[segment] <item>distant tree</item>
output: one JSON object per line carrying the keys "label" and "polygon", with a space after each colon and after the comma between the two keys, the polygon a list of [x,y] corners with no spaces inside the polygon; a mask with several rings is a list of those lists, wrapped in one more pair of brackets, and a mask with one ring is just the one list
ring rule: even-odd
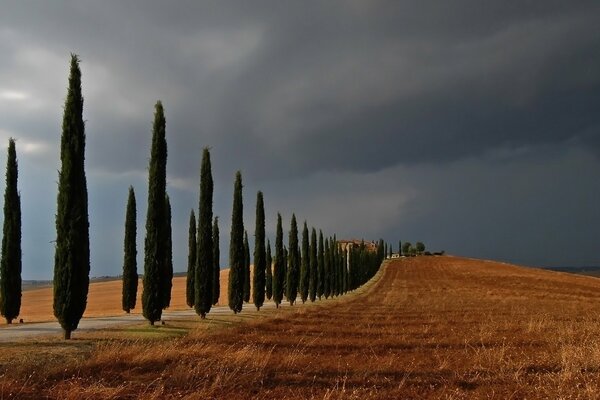
{"label": "distant tree", "polygon": [[400,240],[398,243],[398,253],[400,257],[402,254],[402,243]]}
{"label": "distant tree", "polygon": [[273,282],[272,263],[272,259],[270,242],[271,241],[267,240],[266,255],[266,280],[265,284],[266,288],[266,299],[271,300],[273,292]]}
{"label": "distant tree", "polygon": [[142,299],[143,315],[152,325],[161,318],[163,306],[163,270],[165,269],[166,249],[165,243],[166,239],[166,212],[165,208],[166,184],[167,145],[165,137],[165,118],[162,104],[159,100],[155,106],[151,154],[149,172],[148,209],[147,207],[145,247],[143,285]]}
{"label": "distant tree", "polygon": [[19,315],[21,303],[21,275],[22,269],[21,236],[21,212],[20,197],[17,186],[18,174],[18,167],[14,138],[9,139],[6,173],[6,186],[4,198],[4,216],[2,244],[0,266],[0,314],[5,317],[7,324],[11,324],[13,319]]}
{"label": "distant tree", "polygon": [[315,301],[317,293],[317,287],[318,283],[317,276],[318,271],[317,252],[317,240],[316,231],[313,226],[311,233],[309,249],[309,282],[308,287],[309,297],[312,303]]}
{"label": "distant tree", "polygon": [[256,215],[255,232],[254,267],[253,280],[253,301],[258,311],[264,303],[265,295],[265,274],[267,266],[266,260],[265,239],[265,222],[264,201],[262,191],[257,193]]}
{"label": "distant tree", "polygon": [[409,242],[404,242],[402,245],[402,251],[403,255],[409,255],[411,246],[411,243]]}
{"label": "distant tree", "polygon": [[325,264],[324,249],[324,245],[323,234],[321,230],[319,232],[318,250],[317,255],[317,295],[320,301],[324,293],[325,283],[325,272],[324,268]]}
{"label": "distant tree", "polygon": [[164,240],[165,250],[165,255],[164,268],[162,272],[163,275],[161,283],[163,300],[162,306],[164,310],[170,306],[171,295],[173,274],[172,247],[171,207],[170,203],[170,199],[167,194],[165,197],[165,236]]}
{"label": "distant tree", "polygon": [[194,283],[195,279],[195,269],[197,248],[196,233],[196,220],[193,208],[190,214],[188,236],[188,264],[186,282],[186,302],[189,307],[194,307],[195,301],[195,287]]}
{"label": "distant tree", "polygon": [[286,300],[289,300],[287,296],[287,274],[289,263],[289,255],[288,250],[286,246],[284,246],[283,249],[283,291],[286,297]]}
{"label": "distant tree", "polygon": [[53,288],[54,292],[53,306],[54,314],[64,331],[64,339],[70,339],[72,331],[76,329],[86,307],[89,284],[90,257],[89,246],[89,227],[87,186],[84,163],[85,157],[85,136],[83,116],[83,98],[81,88],[81,74],[78,55],[72,54],[68,90],[64,108],[60,153],[61,167],[59,175],[56,220],[56,232]]}
{"label": "distant tree", "polygon": [[387,243],[385,243],[384,248],[384,257],[387,258],[388,258],[388,248]]}
{"label": "distant tree", "polygon": [[302,238],[300,250],[301,255],[300,262],[300,273],[299,288],[300,296],[302,303],[305,303],[308,298],[309,290],[309,265],[310,261],[309,248],[309,233],[306,221],[305,220],[303,227],[302,234]]}
{"label": "distant tree", "polygon": [[136,258],[137,254],[136,243],[137,226],[136,219],[137,215],[134,188],[130,185],[126,210],[125,226],[124,245],[123,282],[122,293],[122,308],[126,313],[135,308],[136,302],[138,282],[137,263]]}
{"label": "distant tree", "polygon": [[420,242],[416,242],[415,248],[418,255],[422,255],[423,254],[425,250],[425,246],[424,243]]}
{"label": "distant tree", "polygon": [[329,238],[326,238],[324,248],[324,290],[323,294],[327,300],[331,294],[331,278],[330,280],[331,274],[330,270],[331,268],[331,260],[330,245]]}
{"label": "distant tree", "polygon": [[392,258],[393,253],[393,249],[391,244],[390,243],[389,250],[389,258]]}
{"label": "distant tree", "polygon": [[212,170],[210,156],[210,152],[208,148],[204,148],[203,151],[200,174],[200,189],[199,206],[196,265],[195,278],[195,309],[197,314],[200,315],[201,319],[205,319],[207,313],[209,313],[213,302],[213,284],[215,267],[214,263],[213,234],[212,230],[213,218],[213,185]]}
{"label": "distant tree", "polygon": [[217,305],[219,301],[220,295],[220,249],[219,245],[220,237],[218,222],[218,217],[215,217],[212,231],[213,235],[213,273],[212,296],[212,304]]}
{"label": "distant tree", "polygon": [[244,284],[244,269],[245,263],[244,240],[243,210],[242,187],[242,181],[241,172],[237,171],[234,188],[234,194],[231,229],[229,263],[230,264],[228,290],[228,300],[229,306],[236,314],[241,312],[243,306]]}
{"label": "distant tree", "polygon": [[245,254],[244,263],[244,302],[248,303],[250,301],[250,297],[251,287],[250,282],[251,278],[250,273],[250,254],[248,238],[247,231],[245,231],[244,236],[244,256]]}
{"label": "distant tree", "polygon": [[298,241],[298,231],[295,213],[292,217],[289,235],[289,253],[286,286],[286,296],[291,306],[295,303],[297,296],[299,276],[299,272]]}
{"label": "distant tree", "polygon": [[284,273],[284,257],[283,240],[282,219],[280,214],[278,212],[277,219],[276,237],[275,246],[275,260],[273,270],[273,284],[272,289],[273,299],[277,309],[283,298],[283,283],[285,278]]}

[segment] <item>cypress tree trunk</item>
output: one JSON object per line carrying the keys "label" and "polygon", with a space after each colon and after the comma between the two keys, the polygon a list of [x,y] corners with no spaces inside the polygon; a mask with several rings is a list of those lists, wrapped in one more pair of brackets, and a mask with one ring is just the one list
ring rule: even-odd
{"label": "cypress tree trunk", "polygon": [[244,234],[243,215],[242,184],[241,172],[237,171],[236,176],[234,189],[232,219],[230,241],[229,261],[230,265],[228,289],[228,301],[230,309],[237,313],[241,312],[243,306],[244,278],[244,267],[245,259],[243,238]]}
{"label": "cypress tree trunk", "polygon": [[5,317],[7,324],[11,324],[13,319],[19,315],[21,303],[21,274],[22,270],[21,233],[21,212],[20,197],[17,186],[18,176],[18,168],[15,145],[15,140],[11,137],[9,141],[6,172],[6,186],[4,198],[4,217],[0,269],[0,314]]}
{"label": "cypress tree trunk", "polygon": [[253,281],[253,301],[258,311],[263,306],[265,297],[265,271],[267,267],[265,249],[265,222],[264,201],[262,192],[257,193],[256,217],[255,232],[254,266]]}
{"label": "cypress tree trunk", "polygon": [[164,240],[165,250],[165,257],[164,268],[162,272],[163,276],[161,284],[162,286],[162,297],[163,301],[162,308],[165,309],[170,306],[171,295],[173,274],[172,249],[172,243],[171,210],[170,199],[167,194],[165,197],[165,236]]}
{"label": "cypress tree trunk", "polygon": [[204,148],[203,152],[200,176],[200,192],[199,207],[198,238],[197,236],[198,245],[195,278],[195,302],[196,312],[203,319],[210,310],[213,302],[213,291],[212,286],[214,278],[214,255],[212,230],[213,216],[212,206],[213,198],[213,183],[209,148]]}
{"label": "cypress tree trunk", "polygon": [[163,306],[162,289],[162,272],[164,268],[166,251],[165,244],[166,231],[165,224],[166,219],[165,212],[167,145],[165,135],[165,121],[162,103],[158,101],[155,106],[151,154],[149,168],[148,206],[147,210],[144,267],[142,302],[144,316],[152,325],[161,318]]}
{"label": "cypress tree trunk", "polygon": [[90,259],[89,241],[88,198],[84,163],[85,157],[85,136],[83,116],[83,99],[81,91],[81,74],[78,57],[72,53],[67,97],[65,102],[61,141],[61,169],[59,175],[56,221],[57,235],[55,249],[54,278],[54,298],[53,305],[54,313],[65,333],[65,338],[70,338],[71,332],[76,329],[86,307],[89,282]]}
{"label": "cypress tree trunk", "polygon": [[250,300],[250,294],[251,290],[250,281],[251,278],[250,273],[250,255],[248,239],[247,230],[244,233],[244,292],[243,294],[244,300],[247,304]]}
{"label": "cypress tree trunk", "polygon": [[126,212],[125,224],[124,247],[123,282],[122,305],[123,310],[128,313],[135,308],[137,292],[138,282],[137,263],[136,259],[137,253],[136,245],[137,225],[136,219],[137,217],[135,193],[133,187],[129,186],[129,191]]}
{"label": "cypress tree trunk", "polygon": [[195,303],[195,287],[194,283],[195,279],[195,269],[197,248],[196,231],[196,220],[193,208],[190,214],[188,236],[188,263],[186,281],[186,303],[188,306],[193,308]]}
{"label": "cypress tree trunk", "polygon": [[213,227],[213,281],[212,288],[213,292],[212,297],[212,304],[217,305],[219,301],[220,293],[220,248],[219,244],[220,236],[218,224],[218,217],[215,217]]}
{"label": "cypress tree trunk", "polygon": [[324,293],[325,284],[324,257],[324,245],[323,234],[321,230],[319,232],[318,250],[317,259],[317,295],[320,301]]}
{"label": "cypress tree trunk", "polygon": [[289,262],[287,270],[286,289],[286,296],[291,306],[295,303],[297,296],[299,275],[298,254],[298,229],[295,214],[292,215],[291,226],[289,236]]}
{"label": "cypress tree trunk", "polygon": [[265,284],[266,288],[266,299],[271,300],[273,292],[273,286],[272,288],[273,283],[272,262],[271,248],[269,239],[267,241],[266,254],[266,279]]}
{"label": "cypress tree trunk", "polygon": [[308,287],[309,295],[311,302],[315,302],[317,291],[317,253],[317,239],[316,232],[315,228],[312,228],[310,241],[309,254],[309,283]]}
{"label": "cypress tree trunk", "polygon": [[309,248],[309,235],[306,221],[304,222],[302,234],[302,242],[301,251],[302,255],[301,259],[300,280],[300,294],[302,303],[305,303],[308,297],[309,289]]}
{"label": "cypress tree trunk", "polygon": [[277,309],[283,298],[283,283],[285,278],[284,275],[284,259],[283,240],[282,219],[280,214],[278,212],[277,219],[275,251],[275,260],[273,270],[273,285],[272,289],[273,299]]}

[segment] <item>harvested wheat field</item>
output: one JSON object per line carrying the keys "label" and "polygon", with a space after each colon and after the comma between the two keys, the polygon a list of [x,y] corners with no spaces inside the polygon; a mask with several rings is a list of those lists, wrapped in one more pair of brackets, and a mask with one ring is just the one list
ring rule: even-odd
{"label": "harvested wheat field", "polygon": [[[366,288],[338,300],[321,302],[315,306],[286,307],[270,313],[270,317],[209,330],[195,328],[183,337],[160,340],[117,340],[90,345],[59,359],[41,355],[29,364],[18,361],[3,362],[0,395],[27,398],[106,398],[341,399],[441,398],[445,399],[600,398],[600,280],[491,262],[451,257],[418,257],[388,262]],[[210,321],[210,315],[205,322],[197,322],[199,328]]]}

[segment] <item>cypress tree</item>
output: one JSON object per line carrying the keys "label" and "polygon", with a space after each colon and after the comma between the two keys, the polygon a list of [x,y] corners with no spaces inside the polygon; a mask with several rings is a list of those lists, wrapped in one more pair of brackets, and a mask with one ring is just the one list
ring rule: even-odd
{"label": "cypress tree", "polygon": [[273,299],[278,309],[283,297],[283,283],[285,278],[284,271],[284,257],[283,240],[282,219],[280,214],[278,212],[277,219],[275,250],[275,260],[273,270],[273,284],[272,289]]}
{"label": "cypress tree", "polygon": [[309,289],[309,257],[309,235],[306,221],[304,222],[302,234],[302,240],[301,251],[302,255],[301,259],[300,280],[300,294],[302,303],[305,303],[308,297]]}
{"label": "cypress tree", "polygon": [[250,272],[250,253],[248,239],[247,230],[244,233],[244,302],[248,303],[250,300],[250,293],[251,289],[250,280],[251,279]]}
{"label": "cypress tree", "polygon": [[323,278],[324,284],[324,295],[327,300],[331,294],[331,289],[330,282],[331,284],[330,275],[331,264],[330,261],[330,249],[329,238],[326,238],[324,248],[324,280]]}
{"label": "cypress tree", "polygon": [[242,182],[241,172],[239,170],[236,174],[234,189],[232,219],[230,241],[229,262],[230,266],[228,288],[228,301],[230,309],[237,313],[241,312],[243,305],[244,283],[244,270],[245,258],[243,238],[244,234],[243,215]]}
{"label": "cypress tree", "polygon": [[170,198],[167,194],[165,197],[165,230],[164,234],[165,258],[162,274],[162,278],[161,282],[163,303],[162,306],[164,310],[170,306],[173,274],[172,249],[172,230],[171,221],[172,217],[171,212]]}
{"label": "cypress tree", "polygon": [[286,283],[286,297],[292,306],[295,302],[297,297],[299,276],[298,238],[298,231],[295,213],[292,216],[288,245],[289,243],[289,253]]}
{"label": "cypress tree", "polygon": [[83,99],[81,91],[81,74],[78,55],[71,54],[71,60],[68,93],[65,101],[60,151],[61,167],[58,188],[56,222],[57,234],[55,248],[54,279],[54,299],[53,304],[54,314],[64,331],[64,339],[70,339],[72,331],[76,329],[86,307],[89,284],[90,257],[89,242],[88,197],[84,163],[85,157],[85,136],[83,116]]}
{"label": "cypress tree", "polygon": [[272,263],[272,259],[270,242],[271,241],[267,240],[266,255],[266,279],[265,283],[266,289],[266,297],[269,301],[272,297],[273,290],[272,286],[273,284]]}
{"label": "cypress tree", "polygon": [[9,141],[6,174],[6,186],[4,198],[4,216],[2,245],[0,265],[0,314],[5,317],[7,324],[11,324],[13,319],[19,315],[21,303],[21,274],[22,268],[21,253],[21,212],[20,197],[17,186],[18,176],[18,163],[16,157],[15,140],[11,137]]}
{"label": "cypress tree", "polygon": [[137,228],[136,217],[137,213],[136,208],[136,202],[134,190],[130,185],[126,210],[125,226],[124,245],[123,283],[122,300],[122,308],[126,313],[135,308],[138,283],[138,278],[136,256],[137,256],[136,241]]}
{"label": "cypress tree", "polygon": [[145,245],[144,268],[142,302],[144,316],[152,325],[161,318],[163,306],[162,273],[165,268],[166,250],[165,242],[166,236],[166,210],[165,212],[167,145],[165,135],[165,125],[166,125],[162,103],[158,101],[155,106],[151,153],[149,168],[149,182]]}
{"label": "cypress tree", "polygon": [[210,153],[208,148],[204,148],[201,165],[200,178],[199,214],[198,221],[197,248],[197,256],[195,276],[195,308],[196,312],[203,320],[211,308],[213,301],[213,290],[212,286],[214,278],[214,263],[213,234],[212,230],[213,218],[213,181],[211,167]]}
{"label": "cypress tree", "polygon": [[188,264],[186,282],[186,302],[188,306],[193,308],[195,303],[195,288],[194,284],[195,278],[195,269],[197,248],[196,233],[196,220],[193,208],[190,214],[188,236]]}
{"label": "cypress tree", "polygon": [[398,248],[399,250],[398,253],[400,257],[402,254],[402,243],[400,240],[398,243]]}
{"label": "cypress tree", "polygon": [[385,243],[384,248],[384,258],[387,258],[388,254],[388,250],[387,243]]}
{"label": "cypress tree", "polygon": [[317,258],[317,244],[316,231],[313,226],[311,233],[309,252],[309,283],[308,287],[309,295],[311,302],[315,302],[317,291],[317,271],[318,267]]}
{"label": "cypress tree", "polygon": [[319,232],[319,237],[317,259],[317,295],[320,301],[324,293],[324,289],[325,285],[324,282],[325,278],[324,263],[325,263],[324,258],[324,245],[323,234],[321,230]]}
{"label": "cypress tree", "polygon": [[254,266],[253,281],[253,301],[258,311],[264,305],[266,278],[265,276],[267,265],[265,245],[265,224],[264,201],[262,192],[257,193],[256,217],[255,232]]}
{"label": "cypress tree", "polygon": [[339,296],[338,283],[338,269],[339,265],[338,260],[338,254],[337,243],[335,235],[331,243],[331,279],[332,277],[331,286],[331,292],[332,296]]}
{"label": "cypress tree", "polygon": [[287,291],[287,274],[289,262],[289,255],[288,250],[286,246],[284,246],[283,249],[283,291],[287,300],[288,300]]}
{"label": "cypress tree", "polygon": [[213,270],[212,299],[212,304],[217,305],[219,301],[220,293],[220,248],[219,246],[220,236],[218,224],[218,217],[215,217],[213,227],[213,258],[214,266]]}

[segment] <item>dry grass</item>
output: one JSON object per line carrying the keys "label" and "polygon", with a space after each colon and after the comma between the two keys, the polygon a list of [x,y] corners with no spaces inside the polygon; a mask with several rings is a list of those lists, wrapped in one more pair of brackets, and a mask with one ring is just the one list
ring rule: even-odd
{"label": "dry grass", "polygon": [[600,398],[600,280],[497,263],[450,257],[421,257],[392,261],[361,293],[309,307],[287,307],[268,313],[271,317],[240,323],[219,325],[218,329],[203,329],[209,324],[218,325],[217,317],[208,319],[187,335],[156,340],[146,339],[70,343],[54,342],[58,350],[67,354],[58,361],[55,353],[31,355],[36,345],[28,344],[19,357],[2,358],[0,396],[16,398],[153,398],[354,399],[431,398],[456,399],[489,398],[505,399],[514,398]]}

